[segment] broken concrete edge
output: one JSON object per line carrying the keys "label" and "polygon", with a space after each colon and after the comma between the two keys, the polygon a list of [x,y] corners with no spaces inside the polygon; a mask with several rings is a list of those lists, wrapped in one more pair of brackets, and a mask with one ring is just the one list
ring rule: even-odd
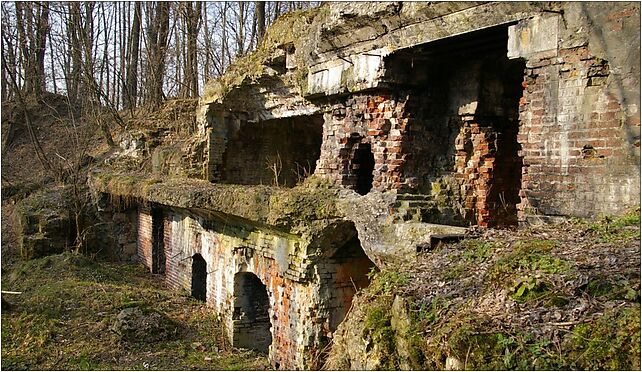
{"label": "broken concrete edge", "polygon": [[[321,24],[328,14],[327,6],[320,7],[286,13],[277,19],[267,30],[257,49],[247,55],[237,58],[219,78],[207,82],[202,96],[200,100],[200,105],[207,105],[213,103],[222,103],[226,97],[233,89],[249,83],[257,83],[262,77],[278,75],[276,71],[269,66],[284,53],[288,53],[287,49],[293,49],[293,58],[295,65],[290,68],[296,76],[301,90],[305,90],[303,85],[307,82],[307,67],[310,50],[314,43],[310,43],[310,29],[316,29]],[[276,78],[285,79],[281,73]],[[314,23],[317,27],[309,27]]]}
{"label": "broken concrete edge", "polygon": [[118,196],[143,199],[149,202],[187,209],[197,208],[212,211],[216,211],[275,226],[283,231],[298,232],[297,224],[320,220],[342,218],[334,206],[338,191],[332,189],[312,188],[301,186],[288,189],[259,185],[244,185],[216,184],[203,180],[193,179],[163,178],[146,175],[123,174],[100,172],[93,172],[88,183],[93,190]]}
{"label": "broken concrete edge", "polygon": [[392,223],[390,211],[395,202],[395,196],[390,193],[384,193],[373,191],[364,197],[360,197],[355,194],[344,193],[343,197],[337,203],[338,208],[350,221],[354,221],[362,247],[371,260],[379,267],[413,260],[421,249],[417,248],[430,243],[433,235],[461,235],[472,236],[469,228],[465,227],[411,221]]}
{"label": "broken concrete edge", "polygon": [[142,175],[103,173],[94,172],[88,179],[93,194],[102,193],[144,203],[154,203],[169,209],[189,211],[203,217],[268,231],[300,242],[306,249],[306,255],[310,258],[325,256],[339,248],[344,243],[342,233],[353,226],[357,229],[362,246],[367,255],[378,267],[413,259],[417,253],[417,246],[429,242],[433,234],[466,234],[469,229],[462,227],[414,222],[390,223],[389,208],[394,201],[394,196],[382,193],[375,193],[362,197],[350,190],[320,187],[313,179],[302,185],[289,189],[266,186],[216,184],[201,180],[175,179],[164,179]]}
{"label": "broken concrete edge", "polygon": [[[488,18],[488,9],[505,6],[493,2],[489,4],[481,3],[471,3],[455,6],[439,4],[426,7],[405,4],[389,3],[378,5],[384,8],[377,12],[376,25],[372,24],[373,14],[360,14],[358,9],[347,4],[336,9],[325,6],[285,14],[269,27],[259,47],[254,51],[235,60],[222,76],[207,83],[200,101],[201,106],[216,103],[224,103],[227,96],[234,90],[244,86],[268,86],[260,81],[266,77],[283,80],[283,85],[297,87],[303,97],[310,98],[359,91],[379,86],[379,78],[382,73],[384,57],[396,50],[441,39],[470,31],[469,17],[478,21],[477,29],[514,22],[528,18],[544,9],[555,12],[559,6],[523,4],[516,13],[515,4],[510,5],[511,11],[492,11],[493,16]],[[273,68],[276,60],[289,59],[294,61],[286,63],[287,73],[280,73]],[[438,24],[438,28],[418,32],[417,28],[427,22]],[[365,21],[368,25],[355,34],[356,27]],[[342,50],[348,47],[352,48],[348,54]],[[372,43],[381,38],[385,38],[381,43]],[[408,38],[411,34],[413,40],[408,45]],[[287,49],[294,50],[290,57]],[[485,14],[483,18],[478,17],[478,13]]]}

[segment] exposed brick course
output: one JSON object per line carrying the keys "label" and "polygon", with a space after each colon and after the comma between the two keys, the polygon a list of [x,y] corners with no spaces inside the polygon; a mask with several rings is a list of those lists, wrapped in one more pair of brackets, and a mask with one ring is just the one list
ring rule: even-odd
{"label": "exposed brick course", "polygon": [[141,262],[147,267],[151,269],[153,265],[152,253],[153,239],[152,220],[151,209],[149,205],[140,205],[138,213],[138,225],[137,229],[138,233],[138,239],[137,243],[138,251],[138,256]]}
{"label": "exposed brick course", "polygon": [[517,139],[521,143],[524,162],[521,201],[519,208],[521,220],[529,215],[540,214],[589,216],[601,211],[621,210],[636,200],[635,193],[639,194],[639,185],[632,184],[626,173],[631,164],[630,144],[627,139],[627,127],[640,122],[633,119],[627,123],[626,109],[613,92],[609,84],[611,73],[608,61],[592,56],[587,46],[560,50],[558,57],[541,56],[535,55],[528,59],[524,82],[526,88],[520,108],[520,134]]}

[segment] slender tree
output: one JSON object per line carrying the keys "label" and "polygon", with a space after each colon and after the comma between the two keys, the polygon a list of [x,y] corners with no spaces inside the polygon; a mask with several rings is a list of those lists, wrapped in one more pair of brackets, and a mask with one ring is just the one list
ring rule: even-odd
{"label": "slender tree", "polygon": [[265,2],[261,1],[258,1],[255,3],[256,19],[257,28],[258,36],[259,41],[263,36],[265,32],[266,23],[265,14]]}
{"label": "slender tree", "polygon": [[125,108],[136,108],[138,89],[138,65],[140,49],[141,11],[142,13],[141,2],[134,2],[134,13],[128,45],[126,70],[127,68],[125,84],[123,89],[124,95],[124,104]]}
{"label": "slender tree", "polygon": [[191,3],[193,2],[188,2],[183,4],[185,5],[184,20],[185,18],[186,39],[187,43],[186,48],[186,57],[185,72],[184,74],[186,82],[184,97],[198,97],[198,79],[199,75],[198,70],[198,56],[197,41],[201,17],[201,2]]}
{"label": "slender tree", "polygon": [[49,29],[49,7],[39,3],[23,2],[15,2],[16,16],[16,24],[23,64],[24,74],[24,84],[23,89],[26,94],[40,96],[45,90],[45,65],[44,61],[47,36]]}
{"label": "slender tree", "polygon": [[147,102],[154,106],[160,105],[164,99],[163,87],[165,68],[165,59],[169,29],[169,3],[165,2],[156,2],[150,4],[148,8],[147,45],[148,62],[147,65],[146,80],[148,92],[147,97]]}

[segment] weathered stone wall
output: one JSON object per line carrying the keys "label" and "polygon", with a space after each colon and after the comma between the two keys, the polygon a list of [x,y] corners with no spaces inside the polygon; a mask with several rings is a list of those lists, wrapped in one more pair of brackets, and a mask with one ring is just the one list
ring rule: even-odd
{"label": "weathered stone wall", "polygon": [[[619,212],[640,202],[640,111],[639,3],[569,3],[447,2],[443,3],[334,3],[314,12],[297,13],[279,23],[279,32],[271,31],[259,51],[244,58],[209,89],[199,108],[198,133],[207,152],[206,178],[216,183],[273,184],[275,157],[279,153],[283,178],[278,183],[289,187],[296,182],[294,165],[318,160],[309,186],[290,189],[149,179],[144,181],[122,175],[99,177],[93,181],[97,189],[165,205],[160,213],[142,208],[139,217],[139,253],[143,262],[158,273],[163,259],[168,286],[189,291],[193,282],[192,261],[196,253],[206,260],[206,301],[224,318],[233,342],[235,325],[248,331],[246,339],[256,331],[236,310],[244,308],[237,278],[251,272],[264,285],[269,303],[270,358],[278,368],[313,368],[349,306],[355,288],[365,284],[371,261],[381,266],[399,259],[411,259],[437,235],[462,235],[464,229],[430,223],[489,226],[508,225],[548,216],[586,216]],[[357,245],[346,244],[354,237],[343,228],[351,220],[360,237]],[[365,255],[349,253],[363,244]],[[342,256],[329,252],[340,246]]]}
{"label": "weathered stone wall", "polygon": [[329,315],[328,332],[334,332],[345,317],[348,311],[352,306],[352,300],[356,292],[360,289],[368,286],[370,282],[368,276],[370,270],[374,268],[374,264],[364,253],[360,245],[356,234],[346,245],[337,250],[335,254],[328,258],[323,259],[318,263],[317,268],[321,282],[325,284],[321,286],[321,298],[325,299],[325,302],[319,306]]}
{"label": "weathered stone wall", "polygon": [[136,209],[127,208],[123,210],[117,210],[104,213],[100,216],[106,221],[107,228],[100,231],[103,240],[110,242],[111,246],[105,244],[104,246],[114,249],[116,254],[121,260],[128,261],[136,261],[139,259],[137,239],[137,222],[138,214]]}

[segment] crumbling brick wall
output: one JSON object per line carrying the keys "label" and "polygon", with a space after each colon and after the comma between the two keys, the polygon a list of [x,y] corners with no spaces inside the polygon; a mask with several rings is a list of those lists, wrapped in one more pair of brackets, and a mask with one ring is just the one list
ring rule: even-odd
{"label": "crumbling brick wall", "polygon": [[[602,208],[598,204],[617,204],[608,191],[614,181],[611,175],[626,163],[627,149],[624,132],[626,126],[632,123],[624,123],[623,107],[616,97],[606,89],[606,82],[610,72],[608,62],[591,56],[586,47],[560,51],[560,57],[539,58],[534,57],[529,60],[525,82],[527,92],[522,103],[521,118],[522,127],[519,139],[522,144],[525,165],[521,212],[525,214],[540,212],[548,214],[566,214],[570,205],[574,214],[585,215]],[[624,184],[617,188],[628,188],[632,191],[631,184]],[[585,201],[581,207],[575,203],[579,200]],[[617,205],[608,205],[609,209],[617,209]]]}
{"label": "crumbling brick wall", "polygon": [[[317,368],[322,360],[318,356],[329,341],[331,336],[330,317],[339,313],[344,314],[349,306],[343,294],[334,292],[347,286],[349,279],[346,275],[360,271],[369,271],[370,266],[360,269],[364,255],[355,261],[346,256],[329,268],[335,273],[331,282],[322,278],[319,270],[309,267],[316,264],[305,255],[304,243],[295,236],[289,236],[252,226],[222,222],[185,211],[163,209],[162,217],[163,227],[163,245],[165,257],[165,279],[168,287],[177,290],[190,290],[192,278],[192,258],[199,253],[207,262],[206,303],[222,315],[232,343],[234,342],[235,316],[235,308],[239,307],[234,290],[237,273],[253,273],[265,287],[269,301],[269,317],[271,324],[271,343],[268,356],[274,366],[284,369]],[[150,207],[141,207],[139,235],[141,261],[150,268],[153,261],[148,258],[150,247],[154,245],[150,217],[152,213]],[[336,303],[331,301],[338,298],[343,300]],[[358,279],[356,285],[364,285]]]}
{"label": "crumbling brick wall", "polygon": [[406,131],[409,119],[404,116],[404,110],[406,98],[401,94],[390,95],[387,91],[379,94],[357,94],[342,102],[335,103],[329,113],[325,115],[323,143],[316,173],[331,180],[337,184],[354,188],[357,182],[353,166],[355,152],[359,144],[370,144],[375,163],[373,173],[373,188],[380,191],[400,190],[410,181],[402,177],[401,169],[408,155],[402,153],[403,138]]}
{"label": "crumbling brick wall", "polygon": [[318,273],[321,281],[327,283],[321,287],[326,292],[322,293],[322,297],[328,299],[319,305],[320,312],[326,315],[328,322],[324,325],[324,329],[328,334],[334,332],[339,324],[343,321],[352,304],[353,297],[356,291],[369,285],[368,273],[376,266],[365,254],[360,246],[357,235],[348,242],[330,257],[320,260],[317,266]]}
{"label": "crumbling brick wall", "polygon": [[[618,3],[608,12],[592,12],[589,4],[583,7],[584,14],[601,19],[592,28],[607,30],[619,27],[620,35],[612,34],[591,44],[562,46],[555,50],[543,50],[530,53],[522,52],[527,61],[524,83],[526,89],[520,108],[520,133],[518,139],[521,144],[524,160],[520,209],[521,220],[533,215],[570,215],[586,217],[602,213],[621,212],[639,203],[639,142],[640,124],[638,108],[639,96],[639,67],[627,66],[625,45],[613,42],[612,38],[636,38],[621,28],[622,21],[631,22],[634,15],[631,4]],[[595,54],[605,56],[604,46],[616,64]],[[529,23],[518,25],[518,30],[528,29]],[[557,20],[551,17],[547,22],[553,23]],[[639,49],[639,28],[637,40]],[[639,26],[639,9],[637,20]]]}
{"label": "crumbling brick wall", "polygon": [[[394,54],[387,62],[390,87],[377,93],[357,94],[334,104],[326,117],[322,153],[317,172],[337,184],[358,190],[358,163],[355,167],[355,149],[367,142],[374,154],[373,185],[374,190],[431,195],[441,209],[425,222],[441,222],[445,220],[444,209],[448,208],[460,217],[448,217],[448,222],[475,223],[484,226],[503,224],[515,224],[517,220],[516,206],[519,202],[521,163],[518,153],[517,132],[518,105],[522,92],[523,63],[509,61],[500,51],[488,52],[480,56],[473,51],[465,58],[441,57],[433,52],[432,57],[435,62],[414,67],[408,71],[409,58],[421,58],[425,50],[411,48],[397,58]],[[503,27],[503,45],[507,36]],[[392,89],[394,83],[399,89]]]}

